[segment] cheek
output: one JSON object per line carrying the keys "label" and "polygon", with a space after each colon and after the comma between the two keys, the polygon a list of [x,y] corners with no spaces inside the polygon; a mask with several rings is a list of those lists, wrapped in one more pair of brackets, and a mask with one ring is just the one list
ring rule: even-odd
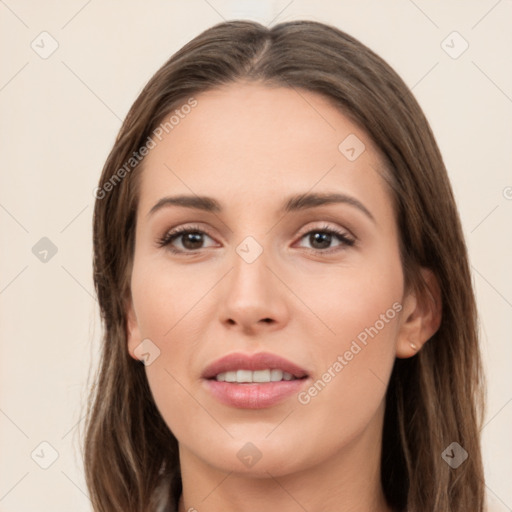
{"label": "cheek", "polygon": [[398,275],[394,280],[391,271],[388,275],[382,274],[373,275],[369,272],[363,276],[353,275],[344,281],[344,287],[338,294],[338,299],[330,308],[330,318],[334,330],[341,341],[356,340],[364,347],[370,347],[370,340],[377,339],[379,343],[372,344],[373,351],[365,351],[368,358],[374,353],[381,353],[389,348],[393,344],[396,333],[397,314],[401,308],[401,281]]}
{"label": "cheek", "polygon": [[333,421],[333,415],[346,419],[339,424],[348,426],[346,418],[351,417],[353,422],[366,421],[373,415],[383,399],[395,358],[395,349],[401,309],[403,277],[398,255],[381,253],[382,258],[363,268],[339,269],[323,280],[323,287],[317,287],[315,292],[308,295],[308,303],[330,330],[324,329],[324,336],[318,336],[310,352],[319,372],[313,385],[302,397],[302,402],[321,414],[326,413],[329,417],[324,420]]}
{"label": "cheek", "polygon": [[396,332],[396,322],[398,305],[393,308],[394,303],[401,303],[403,291],[403,276],[399,256],[392,251],[388,251],[389,254],[382,253],[380,258],[376,257],[360,265],[327,268],[323,273],[301,278],[297,294],[305,298],[311,312],[315,314],[316,320],[309,314],[310,322],[315,321],[321,328],[324,323],[322,336],[318,336],[323,351],[331,349],[340,350],[348,343],[360,335],[360,341],[364,342],[369,330],[375,334],[374,327],[378,329],[380,338],[392,341]]}
{"label": "cheek", "polygon": [[[216,275],[209,275],[196,280],[197,275],[170,268],[166,265],[159,262],[140,260],[134,266],[131,283],[133,300],[137,317],[140,339],[151,339],[159,352],[158,357],[145,368],[149,385],[157,407],[171,429],[180,432],[185,429],[188,421],[183,414],[192,415],[197,406],[192,397],[193,389],[191,385],[189,372],[193,365],[197,346],[201,339],[201,332],[205,323],[205,296],[218,279]],[[200,409],[197,416],[202,417]]]}
{"label": "cheek", "polygon": [[[190,329],[190,317],[196,315],[201,311],[200,302],[214,282],[215,276],[206,276],[200,279],[192,273],[183,271],[178,267],[172,268],[164,259],[157,260],[146,258],[135,265],[131,283],[133,300],[141,335],[151,339],[160,340],[162,350],[176,339],[176,335],[185,324]],[[187,331],[189,340],[193,338],[191,331]]]}

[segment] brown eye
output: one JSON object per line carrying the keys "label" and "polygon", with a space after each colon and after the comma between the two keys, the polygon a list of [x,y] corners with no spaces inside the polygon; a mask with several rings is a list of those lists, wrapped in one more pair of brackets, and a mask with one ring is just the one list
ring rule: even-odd
{"label": "brown eye", "polygon": [[203,242],[202,238],[203,234],[198,232],[189,232],[178,236],[181,236],[182,244],[186,249],[192,250],[199,249]]}
{"label": "brown eye", "polygon": [[[345,246],[353,246],[356,241],[346,233],[327,227],[320,229],[315,229],[308,232],[301,237],[301,240],[307,239],[313,250],[325,252],[330,249],[337,251],[336,247],[341,249]],[[335,247],[331,245],[336,240],[338,242]]]}
{"label": "brown eye", "polygon": [[318,249],[324,249],[329,248],[332,241],[333,235],[323,232],[314,232],[309,235],[309,241],[313,248]]}
{"label": "brown eye", "polygon": [[205,242],[205,237],[211,240],[213,239],[202,230],[190,227],[179,228],[164,235],[158,242],[158,247],[167,247],[171,252],[180,253],[192,252],[204,248],[203,245]]}

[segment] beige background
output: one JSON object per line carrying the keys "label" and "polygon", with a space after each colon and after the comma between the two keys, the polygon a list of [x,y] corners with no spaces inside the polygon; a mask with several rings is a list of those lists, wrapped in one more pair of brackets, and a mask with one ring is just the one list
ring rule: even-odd
{"label": "beige background", "polygon": [[[231,2],[226,0],[159,1],[125,1],[73,0],[69,2],[0,0],[0,124],[2,143],[0,186],[0,511],[78,512],[90,510],[80,459],[79,436],[90,363],[96,362],[100,327],[91,276],[91,225],[93,190],[123,117],[146,81],[175,50],[206,28],[225,19],[250,18],[266,24],[304,18],[331,23],[357,37],[386,59],[410,86],[428,116],[449,170],[466,234],[481,317],[482,347],[489,380],[488,414],[483,439],[489,499],[496,511],[512,511],[512,443],[511,322],[512,314],[512,239],[511,234],[512,202],[512,2],[508,0],[452,1],[438,2],[424,0]],[[42,237],[48,237],[58,250],[43,263],[31,250]],[[470,47],[457,58],[451,58],[464,48],[464,39]],[[59,47],[49,56],[53,44]]]}

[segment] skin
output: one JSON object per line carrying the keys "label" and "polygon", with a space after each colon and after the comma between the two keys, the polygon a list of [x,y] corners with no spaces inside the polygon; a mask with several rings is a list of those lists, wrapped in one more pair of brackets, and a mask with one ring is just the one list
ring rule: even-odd
{"label": "skin", "polygon": [[[380,484],[380,460],[385,394],[395,357],[412,357],[439,327],[440,308],[405,289],[398,247],[399,238],[390,192],[381,176],[382,160],[369,137],[319,94],[257,84],[238,83],[197,95],[197,106],[146,157],[141,178],[128,321],[128,349],[131,357],[142,340],[148,338],[160,349],[160,356],[146,367],[148,381],[160,414],[179,441],[183,484],[180,511],[327,511],[349,512],[389,511]],[[292,361],[309,372],[305,391],[343,355],[362,331],[376,323],[396,302],[402,307],[329,383],[304,406],[295,395],[267,409],[245,410],[221,404],[205,389],[200,374],[207,365],[230,352],[272,352]],[[287,196],[308,192],[339,192],[357,199],[370,211],[374,221],[351,204],[330,204],[285,214],[278,212]],[[180,194],[210,196],[221,203],[223,211],[214,213],[173,205],[148,213],[162,197]],[[159,247],[156,241],[174,228],[193,224],[206,232],[194,251],[182,235],[171,245],[194,255],[174,254],[166,247]],[[306,233],[321,231],[326,224],[356,240],[351,247],[334,237],[323,246]],[[349,134],[355,134],[366,146],[356,161],[350,161],[337,147]],[[252,236],[264,251],[253,263],[246,262],[235,250],[247,236]],[[262,458],[247,468],[236,455],[248,441],[255,445]],[[423,272],[435,296],[439,297],[435,278],[425,268]]]}

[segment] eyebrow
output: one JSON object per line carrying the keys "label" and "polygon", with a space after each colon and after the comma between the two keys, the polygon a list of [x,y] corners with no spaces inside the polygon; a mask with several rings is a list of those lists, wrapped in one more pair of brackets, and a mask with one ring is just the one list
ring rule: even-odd
{"label": "eyebrow", "polygon": [[[286,200],[279,212],[286,213],[293,212],[330,204],[347,204],[356,208],[362,212],[375,223],[375,219],[371,212],[358,200],[351,196],[340,193],[305,193],[291,196]],[[148,216],[165,207],[175,206],[203,210],[203,211],[216,213],[222,211],[222,207],[218,201],[210,197],[193,195],[180,195],[176,196],[169,196],[161,198],[151,209],[148,213]]]}

